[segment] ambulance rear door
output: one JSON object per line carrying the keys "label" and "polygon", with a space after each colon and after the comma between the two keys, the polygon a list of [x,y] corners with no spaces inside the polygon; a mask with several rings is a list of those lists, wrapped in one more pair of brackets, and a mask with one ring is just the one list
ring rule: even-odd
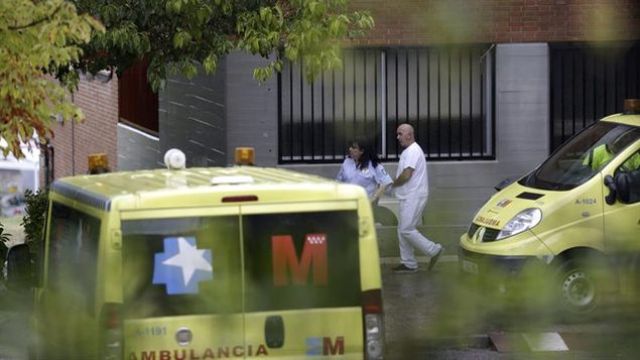
{"label": "ambulance rear door", "polygon": [[344,359],[363,359],[363,340],[362,299],[357,201],[352,200],[270,205],[241,205],[244,280],[245,318],[247,356],[266,356],[270,358],[337,357]]}
{"label": "ambulance rear door", "polygon": [[211,208],[158,210],[123,213],[122,229],[123,297],[122,311],[123,319],[124,359],[195,359],[244,358],[247,352],[244,341],[244,330],[239,211],[238,206],[224,206]]}

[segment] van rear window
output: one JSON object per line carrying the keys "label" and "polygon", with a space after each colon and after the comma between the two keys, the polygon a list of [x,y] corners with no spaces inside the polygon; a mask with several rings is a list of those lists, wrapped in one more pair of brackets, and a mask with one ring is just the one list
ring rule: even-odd
{"label": "van rear window", "polygon": [[243,216],[244,251],[245,261],[246,305],[247,311],[265,311],[291,309],[358,306],[360,302],[360,278],[358,228],[358,220],[356,211],[329,211],[324,212],[251,215]]}

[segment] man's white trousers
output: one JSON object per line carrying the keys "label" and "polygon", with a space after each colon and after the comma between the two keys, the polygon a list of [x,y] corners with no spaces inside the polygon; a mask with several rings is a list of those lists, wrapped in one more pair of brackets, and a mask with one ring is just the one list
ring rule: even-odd
{"label": "man's white trousers", "polygon": [[431,256],[437,254],[441,246],[431,241],[419,232],[416,227],[422,223],[422,214],[428,199],[426,195],[425,197],[411,197],[407,199],[400,199],[399,205],[398,234],[401,261],[404,265],[410,268],[417,268],[418,266],[414,253],[414,249],[418,249],[426,255]]}

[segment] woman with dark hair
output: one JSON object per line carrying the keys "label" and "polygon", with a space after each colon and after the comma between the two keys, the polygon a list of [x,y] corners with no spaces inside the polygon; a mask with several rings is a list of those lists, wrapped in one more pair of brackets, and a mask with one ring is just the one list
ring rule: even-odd
{"label": "woman with dark hair", "polygon": [[376,152],[370,147],[369,143],[362,140],[355,140],[350,143],[348,156],[344,161],[338,174],[335,180],[360,185],[365,189],[372,203],[376,204],[380,197],[386,189],[393,181],[377,158]]}

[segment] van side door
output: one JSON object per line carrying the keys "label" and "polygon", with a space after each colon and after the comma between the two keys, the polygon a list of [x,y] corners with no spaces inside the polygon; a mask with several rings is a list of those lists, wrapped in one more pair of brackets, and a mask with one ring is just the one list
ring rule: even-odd
{"label": "van side door", "polygon": [[[604,204],[604,231],[607,247],[613,251],[640,251],[640,182],[640,143],[640,139],[632,146],[634,151],[631,156],[627,156],[619,166],[617,166],[611,175],[615,177],[618,174],[624,172],[630,175],[629,178],[634,180],[630,184],[630,198],[627,203],[622,202],[618,199],[612,204]],[[608,194],[610,190],[605,187],[604,193]]]}

